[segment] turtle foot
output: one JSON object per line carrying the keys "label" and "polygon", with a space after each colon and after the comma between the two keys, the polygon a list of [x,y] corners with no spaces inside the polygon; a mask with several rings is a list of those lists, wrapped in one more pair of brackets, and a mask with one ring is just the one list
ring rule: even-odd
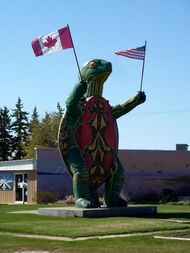
{"label": "turtle foot", "polygon": [[105,203],[101,206],[104,207],[127,207],[128,203],[126,202],[128,201],[122,198],[120,196],[117,201],[117,202],[106,203],[104,202]]}
{"label": "turtle foot", "polygon": [[78,208],[96,208],[99,206],[95,205],[96,204],[92,201],[90,201],[86,199],[82,198],[78,198],[75,203],[75,206]]}
{"label": "turtle foot", "polygon": [[128,203],[127,200],[123,199],[124,198],[119,198],[118,200],[117,207],[127,207]]}

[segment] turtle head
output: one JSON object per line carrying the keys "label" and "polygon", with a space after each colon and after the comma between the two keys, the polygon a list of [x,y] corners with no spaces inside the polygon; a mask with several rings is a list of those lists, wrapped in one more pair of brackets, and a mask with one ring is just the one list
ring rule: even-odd
{"label": "turtle head", "polygon": [[94,59],[87,62],[82,66],[81,71],[82,79],[86,81],[88,83],[87,90],[85,97],[96,96],[102,96],[103,89],[103,85],[111,73],[112,71],[112,67],[111,63],[104,60],[96,59]]}

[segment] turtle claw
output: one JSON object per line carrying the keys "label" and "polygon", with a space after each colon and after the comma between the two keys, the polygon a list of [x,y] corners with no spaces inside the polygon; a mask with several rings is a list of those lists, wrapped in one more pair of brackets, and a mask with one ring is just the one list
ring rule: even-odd
{"label": "turtle claw", "polygon": [[83,198],[78,198],[75,203],[75,206],[78,208],[93,208],[97,207],[93,202]]}
{"label": "turtle claw", "polygon": [[77,201],[75,202],[75,206],[78,208],[90,208],[91,206],[91,202],[89,200],[82,198],[81,198],[77,199]]}

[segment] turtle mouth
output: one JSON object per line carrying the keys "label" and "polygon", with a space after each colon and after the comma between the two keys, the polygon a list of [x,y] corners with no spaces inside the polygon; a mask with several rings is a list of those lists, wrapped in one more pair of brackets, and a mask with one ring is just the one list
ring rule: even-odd
{"label": "turtle mouth", "polygon": [[102,73],[101,73],[95,77],[95,80],[99,81],[100,83],[104,83],[106,81],[110,74],[111,73],[107,71]]}
{"label": "turtle mouth", "polygon": [[87,91],[85,95],[85,97],[98,96],[102,96],[103,90],[103,85],[105,81],[106,81],[110,74],[110,72],[106,72],[108,71],[104,72],[94,76],[92,76],[92,78],[89,82],[89,78],[87,81],[88,81]]}
{"label": "turtle mouth", "polygon": [[91,81],[89,82],[94,81],[95,81],[99,84],[100,84],[104,85],[103,84],[107,79],[109,76],[111,72],[107,71],[104,72],[96,75],[89,75],[87,81]]}

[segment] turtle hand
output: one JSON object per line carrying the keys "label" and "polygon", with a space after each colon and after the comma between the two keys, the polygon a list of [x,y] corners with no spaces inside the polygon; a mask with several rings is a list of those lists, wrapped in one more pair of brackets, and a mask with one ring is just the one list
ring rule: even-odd
{"label": "turtle hand", "polygon": [[144,103],[146,100],[146,95],[144,91],[139,91],[138,94],[138,104]]}

